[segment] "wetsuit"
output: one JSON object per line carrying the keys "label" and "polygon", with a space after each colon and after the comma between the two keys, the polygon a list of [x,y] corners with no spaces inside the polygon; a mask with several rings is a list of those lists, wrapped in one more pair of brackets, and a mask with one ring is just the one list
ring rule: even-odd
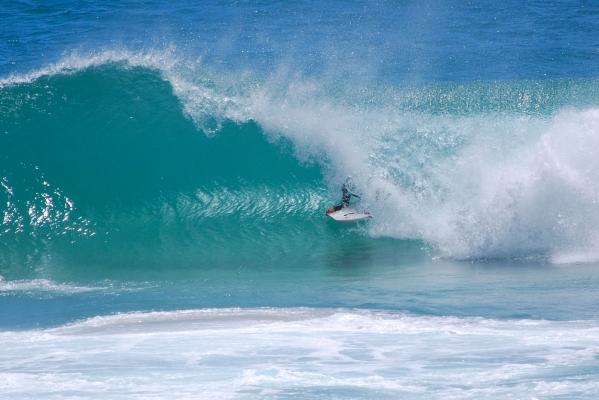
{"label": "wetsuit", "polygon": [[352,195],[356,196],[348,190],[346,185],[343,185],[342,188],[342,206],[345,207],[349,206]]}
{"label": "wetsuit", "polygon": [[351,196],[359,198],[359,196],[351,192],[348,188],[346,184],[343,184],[342,189],[342,202],[334,207],[335,211],[341,210],[342,208],[347,207],[350,205]]}

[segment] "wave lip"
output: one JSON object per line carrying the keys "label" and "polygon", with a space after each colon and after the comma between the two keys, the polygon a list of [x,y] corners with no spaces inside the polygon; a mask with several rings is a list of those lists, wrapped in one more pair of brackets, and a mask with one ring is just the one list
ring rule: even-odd
{"label": "wave lip", "polygon": [[73,53],[50,65],[24,73],[13,73],[0,79],[0,89],[4,87],[17,85],[31,83],[43,77],[48,77],[73,73],[93,67],[111,63],[125,63],[130,66],[141,66],[149,68],[166,70],[173,66],[173,59],[174,49],[172,47],[162,51],[140,52],[132,52],[124,50],[107,50],[90,54],[83,54]]}

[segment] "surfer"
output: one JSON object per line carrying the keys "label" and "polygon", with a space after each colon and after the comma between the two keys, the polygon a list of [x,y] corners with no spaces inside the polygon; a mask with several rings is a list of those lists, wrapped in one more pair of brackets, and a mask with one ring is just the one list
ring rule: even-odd
{"label": "surfer", "polygon": [[354,193],[350,190],[351,182],[351,177],[348,177],[343,184],[341,189],[342,193],[342,199],[340,204],[336,205],[330,209],[327,210],[327,214],[328,213],[341,210],[343,208],[349,207],[350,203],[352,197],[360,198],[360,196]]}
{"label": "surfer", "polygon": [[350,204],[351,197],[361,198],[360,197],[360,196],[350,191],[349,186],[349,178],[348,179],[342,186],[342,201],[340,205],[342,207],[348,207]]}
{"label": "surfer", "polygon": [[334,206],[326,210],[326,215],[338,222],[348,223],[349,222],[355,222],[367,220],[373,218],[367,210],[359,211],[353,208],[350,203],[352,197],[360,198],[361,197],[353,192],[353,185],[350,177],[348,177],[341,187],[342,195],[341,203]]}

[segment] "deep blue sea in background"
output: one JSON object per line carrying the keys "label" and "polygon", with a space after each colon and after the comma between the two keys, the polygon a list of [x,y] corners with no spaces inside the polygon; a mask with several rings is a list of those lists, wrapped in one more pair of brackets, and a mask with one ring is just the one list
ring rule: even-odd
{"label": "deep blue sea in background", "polygon": [[[345,399],[596,399],[599,395],[599,4],[594,2],[306,1],[87,1],[13,1],[0,3],[0,348],[0,398],[21,399],[58,398]],[[373,213],[371,222],[340,226],[323,213],[340,199],[340,185],[349,177],[361,197],[355,206]]]}

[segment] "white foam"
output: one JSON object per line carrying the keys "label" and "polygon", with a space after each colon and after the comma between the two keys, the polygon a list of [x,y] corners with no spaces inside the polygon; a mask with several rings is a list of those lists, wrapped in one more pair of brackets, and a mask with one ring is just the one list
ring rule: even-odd
{"label": "white foam", "polygon": [[0,296],[18,292],[49,292],[67,294],[80,293],[106,289],[103,287],[95,287],[75,285],[66,283],[57,283],[50,280],[44,279],[20,280],[10,280],[0,279]]}
{"label": "white foam", "polygon": [[267,129],[291,137],[300,150],[309,156],[322,155],[330,167],[329,176],[332,189],[338,187],[345,174],[350,174],[363,194],[364,201],[375,217],[370,227],[372,235],[425,240],[445,256],[461,258],[476,257],[515,257],[535,255],[547,257],[575,248],[586,256],[577,260],[596,261],[592,256],[599,247],[599,216],[596,212],[599,196],[599,159],[595,153],[599,136],[599,109],[592,108],[584,110],[564,109],[552,115],[478,113],[471,115],[438,115],[400,110],[386,104],[371,106],[346,104],[308,83],[303,86],[300,81],[288,84],[284,89],[265,87],[255,92],[249,103],[248,112]]}
{"label": "white foam", "polygon": [[470,398],[528,398],[559,394],[564,397],[595,398],[599,392],[599,382],[592,372],[599,352],[599,321],[581,321],[494,320],[482,318],[426,317],[379,311],[298,308],[294,309],[261,308],[255,309],[210,309],[126,314],[98,317],[53,329],[0,333],[0,380],[3,384],[3,394],[13,399],[60,397],[75,393],[82,398],[142,397],[147,398],[276,398],[292,396],[312,397],[465,399]]}

